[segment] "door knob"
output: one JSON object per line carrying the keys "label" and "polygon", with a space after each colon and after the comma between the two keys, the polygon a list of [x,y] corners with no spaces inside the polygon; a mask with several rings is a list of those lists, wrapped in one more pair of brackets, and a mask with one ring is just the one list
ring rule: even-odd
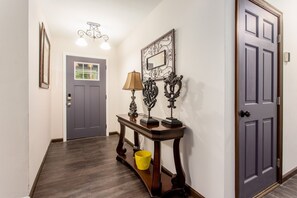
{"label": "door knob", "polygon": [[240,117],[246,117],[244,116],[249,117],[251,116],[249,115],[251,115],[249,111],[245,111],[241,110],[239,113]]}

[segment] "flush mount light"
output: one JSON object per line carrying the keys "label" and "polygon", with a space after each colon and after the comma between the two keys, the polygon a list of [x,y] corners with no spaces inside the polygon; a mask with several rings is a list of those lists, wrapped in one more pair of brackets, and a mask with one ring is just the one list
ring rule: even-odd
{"label": "flush mount light", "polygon": [[78,30],[77,33],[79,36],[78,40],[76,42],[77,45],[82,46],[87,46],[87,42],[84,37],[86,37],[86,36],[94,40],[98,39],[102,39],[105,41],[101,44],[101,48],[107,50],[108,50],[111,48],[108,42],[107,41],[109,40],[109,36],[105,34],[102,34],[99,29],[100,25],[100,24],[92,22],[87,22],[87,24],[89,27],[90,28],[85,31],[83,30]]}

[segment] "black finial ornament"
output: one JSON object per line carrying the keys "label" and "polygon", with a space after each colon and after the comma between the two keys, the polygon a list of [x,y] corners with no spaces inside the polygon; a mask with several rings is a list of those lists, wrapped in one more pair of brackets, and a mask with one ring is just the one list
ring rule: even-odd
{"label": "black finial ornament", "polygon": [[142,125],[149,126],[157,126],[159,125],[159,121],[151,117],[150,114],[151,109],[154,107],[157,101],[157,97],[159,92],[158,89],[157,85],[156,87],[156,82],[150,78],[148,80],[143,83],[143,92],[144,100],[143,98],[144,103],[147,107],[148,111],[148,116],[144,118],[141,119],[140,122]]}
{"label": "black finial ornament", "polygon": [[167,97],[169,102],[168,108],[171,108],[171,115],[164,120],[162,120],[162,125],[163,125],[167,127],[180,127],[183,125],[182,122],[177,119],[173,117],[173,109],[177,108],[176,107],[174,103],[176,102],[176,98],[178,98],[180,94],[180,91],[182,87],[182,80],[183,76],[182,75],[178,77],[175,73],[171,72],[171,73],[168,77],[164,79],[164,89],[165,97]]}

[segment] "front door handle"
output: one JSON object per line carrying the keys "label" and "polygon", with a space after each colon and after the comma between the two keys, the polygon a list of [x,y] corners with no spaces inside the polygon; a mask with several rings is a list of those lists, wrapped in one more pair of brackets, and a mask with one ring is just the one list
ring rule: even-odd
{"label": "front door handle", "polygon": [[71,101],[72,97],[71,99],[71,95],[70,92],[67,96],[67,101]]}
{"label": "front door handle", "polygon": [[249,115],[251,115],[249,111],[245,111],[241,110],[239,113],[240,117],[246,117],[244,116],[249,117],[251,116]]}

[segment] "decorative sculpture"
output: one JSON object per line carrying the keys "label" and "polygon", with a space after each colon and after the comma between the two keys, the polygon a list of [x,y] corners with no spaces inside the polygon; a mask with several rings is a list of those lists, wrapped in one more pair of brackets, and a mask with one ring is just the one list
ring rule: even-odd
{"label": "decorative sculpture", "polygon": [[143,83],[143,94],[144,98],[143,100],[148,109],[148,116],[140,120],[140,124],[147,126],[157,126],[159,125],[159,121],[151,117],[150,114],[151,109],[154,107],[157,101],[158,92],[158,87],[156,86],[156,82],[150,78],[148,80]]}
{"label": "decorative sculpture", "polygon": [[180,91],[182,87],[182,80],[183,76],[182,75],[178,77],[177,76],[174,72],[171,72],[169,76],[168,77],[164,79],[164,89],[165,97],[167,97],[169,102],[169,104],[167,107],[171,109],[171,116],[166,118],[165,120],[162,120],[162,125],[172,128],[175,127],[180,127],[183,125],[182,122],[177,119],[173,117],[173,109],[177,108],[176,107],[174,103],[176,102],[176,98],[178,98],[180,94]]}

